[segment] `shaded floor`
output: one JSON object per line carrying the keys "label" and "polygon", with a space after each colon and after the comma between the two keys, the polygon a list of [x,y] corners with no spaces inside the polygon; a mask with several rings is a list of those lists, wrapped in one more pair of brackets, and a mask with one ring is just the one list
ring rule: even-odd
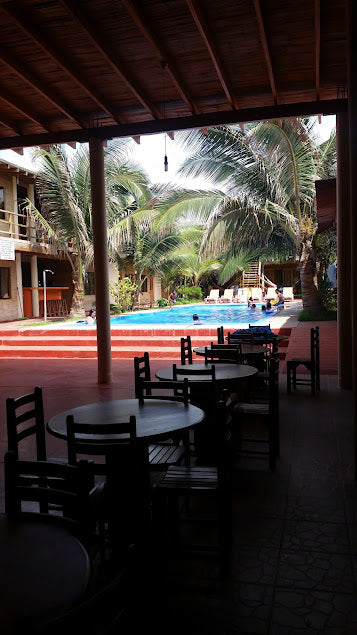
{"label": "shaded floor", "polygon": [[[235,473],[234,502],[234,542],[231,576],[222,583],[217,576],[217,562],[207,559],[170,561],[164,569],[155,562],[137,582],[137,607],[127,628],[123,627],[119,633],[135,632],[144,624],[159,633],[189,633],[293,635],[300,633],[337,635],[357,633],[357,488],[353,478],[353,446],[351,393],[337,390],[337,375],[322,375],[320,394],[313,399],[305,387],[290,396],[286,395],[285,378],[281,376],[281,456],[274,476],[269,473],[265,460],[237,462]],[[5,398],[30,391],[35,384],[43,386],[46,419],[64,409],[93,401],[134,396],[132,360],[118,360],[113,364],[114,382],[112,386],[97,386],[96,360],[2,360],[0,384],[1,442],[1,460],[6,446],[5,417]],[[65,442],[48,436],[49,454],[65,456]],[[1,507],[3,512],[3,470],[1,465],[0,479]],[[164,364],[158,360],[152,363],[153,371]]]}

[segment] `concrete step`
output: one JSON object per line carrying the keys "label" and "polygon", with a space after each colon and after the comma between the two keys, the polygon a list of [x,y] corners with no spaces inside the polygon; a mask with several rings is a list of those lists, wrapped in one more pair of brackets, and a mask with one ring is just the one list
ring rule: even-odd
{"label": "concrete step", "polygon": [[[0,358],[97,358],[97,334],[95,329],[82,331],[75,329],[22,329],[3,332],[0,338]],[[152,359],[180,359],[180,338],[188,334],[189,329],[159,330],[127,330],[127,332],[112,330],[112,357],[125,359],[140,356],[147,351]],[[191,330],[192,347],[204,346],[217,341],[217,329],[208,329]],[[285,356],[284,350],[288,343],[288,339],[279,343],[279,357],[284,360]],[[282,333],[283,329],[279,329],[280,334],[290,334],[290,329],[285,329],[288,333]]]}

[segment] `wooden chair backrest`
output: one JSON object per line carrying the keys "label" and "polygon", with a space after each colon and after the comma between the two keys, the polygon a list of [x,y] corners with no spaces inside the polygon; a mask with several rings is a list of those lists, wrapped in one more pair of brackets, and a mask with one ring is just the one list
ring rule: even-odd
{"label": "wooden chair backrest", "polygon": [[[80,459],[80,455],[103,455],[114,450],[114,445],[116,450],[129,444],[134,446],[136,442],[136,419],[134,415],[130,416],[129,420],[114,422],[99,421],[94,423],[88,423],[75,421],[73,415],[68,415],[66,419],[68,463],[71,465],[76,465]],[[106,443],[105,436],[110,437],[110,441]],[[91,437],[89,439],[83,438],[83,435]],[[118,441],[112,440],[118,435]]]}
{"label": "wooden chair backrest", "polygon": [[181,364],[184,365],[186,364],[186,359],[188,364],[192,364],[192,350],[191,337],[192,336],[188,335],[186,337],[182,337],[181,340]]}
{"label": "wooden chair backrest", "polygon": [[[140,378],[138,386],[138,395],[139,403],[143,404],[146,399],[154,399],[176,401],[182,402],[187,406],[189,402],[189,388],[187,379],[177,380],[176,379],[163,381],[146,381]],[[171,394],[166,394],[168,390]]]}
{"label": "wooden chair backrest", "polygon": [[238,347],[229,345],[218,348],[213,348],[205,347],[205,364],[224,363],[234,363],[238,364],[241,363],[241,353]]}
{"label": "wooden chair backrest", "polygon": [[244,343],[254,343],[254,337],[253,333],[239,333],[235,334],[228,332],[227,340],[229,345],[230,344],[237,342],[238,344],[239,342]]}
{"label": "wooden chair backrest", "polygon": [[34,436],[36,443],[36,460],[41,461],[46,461],[46,443],[42,389],[39,387],[35,387],[34,392],[15,398],[7,398],[6,403],[7,424],[8,446],[8,450],[14,452],[17,458],[19,458],[19,444],[25,439]]}
{"label": "wooden chair backrest", "polygon": [[[75,466],[64,463],[58,463],[47,461],[38,461],[18,460],[14,452],[8,451],[5,455],[4,461],[5,477],[5,510],[9,518],[43,518],[68,525],[71,530],[77,527],[83,527],[87,519],[88,509],[89,475],[88,462],[84,461]],[[27,503],[31,503],[30,509],[25,509]],[[56,509],[56,513],[50,513],[50,509]],[[58,515],[61,508],[62,516]]]}
{"label": "wooden chair backrest", "polygon": [[139,357],[138,356],[134,357],[134,370],[135,392],[135,396],[138,397],[138,390],[139,380],[143,379],[146,381],[151,381],[151,374],[149,356],[149,352],[144,352],[143,356]]}
{"label": "wooden chair backrest", "polygon": [[218,327],[217,328],[217,343],[220,344],[224,344],[224,327],[222,326]]}

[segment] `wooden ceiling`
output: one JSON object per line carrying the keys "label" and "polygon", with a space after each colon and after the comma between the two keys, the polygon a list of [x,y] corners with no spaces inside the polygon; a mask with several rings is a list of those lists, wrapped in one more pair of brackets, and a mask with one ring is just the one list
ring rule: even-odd
{"label": "wooden ceiling", "polygon": [[89,140],[90,135],[106,138],[147,134],[213,125],[301,115],[330,114],[347,109],[347,81],[346,0],[77,0],[0,0],[0,25],[1,41],[0,64],[0,149]]}

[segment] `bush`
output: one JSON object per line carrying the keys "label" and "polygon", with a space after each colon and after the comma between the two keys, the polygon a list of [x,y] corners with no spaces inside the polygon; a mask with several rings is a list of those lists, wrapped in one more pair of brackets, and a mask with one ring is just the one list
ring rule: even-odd
{"label": "bush", "polygon": [[169,306],[169,300],[165,298],[161,298],[157,300],[157,306],[161,308],[168,306]]}
{"label": "bush", "polygon": [[115,282],[110,282],[109,286],[112,297],[113,296],[116,305],[120,312],[126,312],[132,309],[133,304],[138,285],[132,282],[127,276],[122,279]]}
{"label": "bush", "polygon": [[310,311],[306,309],[302,309],[298,316],[298,320],[303,322],[314,321],[312,322],[319,321],[333,321],[337,320],[337,311],[324,309],[314,311]]}
{"label": "bush", "polygon": [[181,297],[192,300],[194,299],[198,300],[202,300],[203,296],[203,292],[201,288],[201,287],[198,286],[194,287],[182,286],[178,289],[178,293]]}

